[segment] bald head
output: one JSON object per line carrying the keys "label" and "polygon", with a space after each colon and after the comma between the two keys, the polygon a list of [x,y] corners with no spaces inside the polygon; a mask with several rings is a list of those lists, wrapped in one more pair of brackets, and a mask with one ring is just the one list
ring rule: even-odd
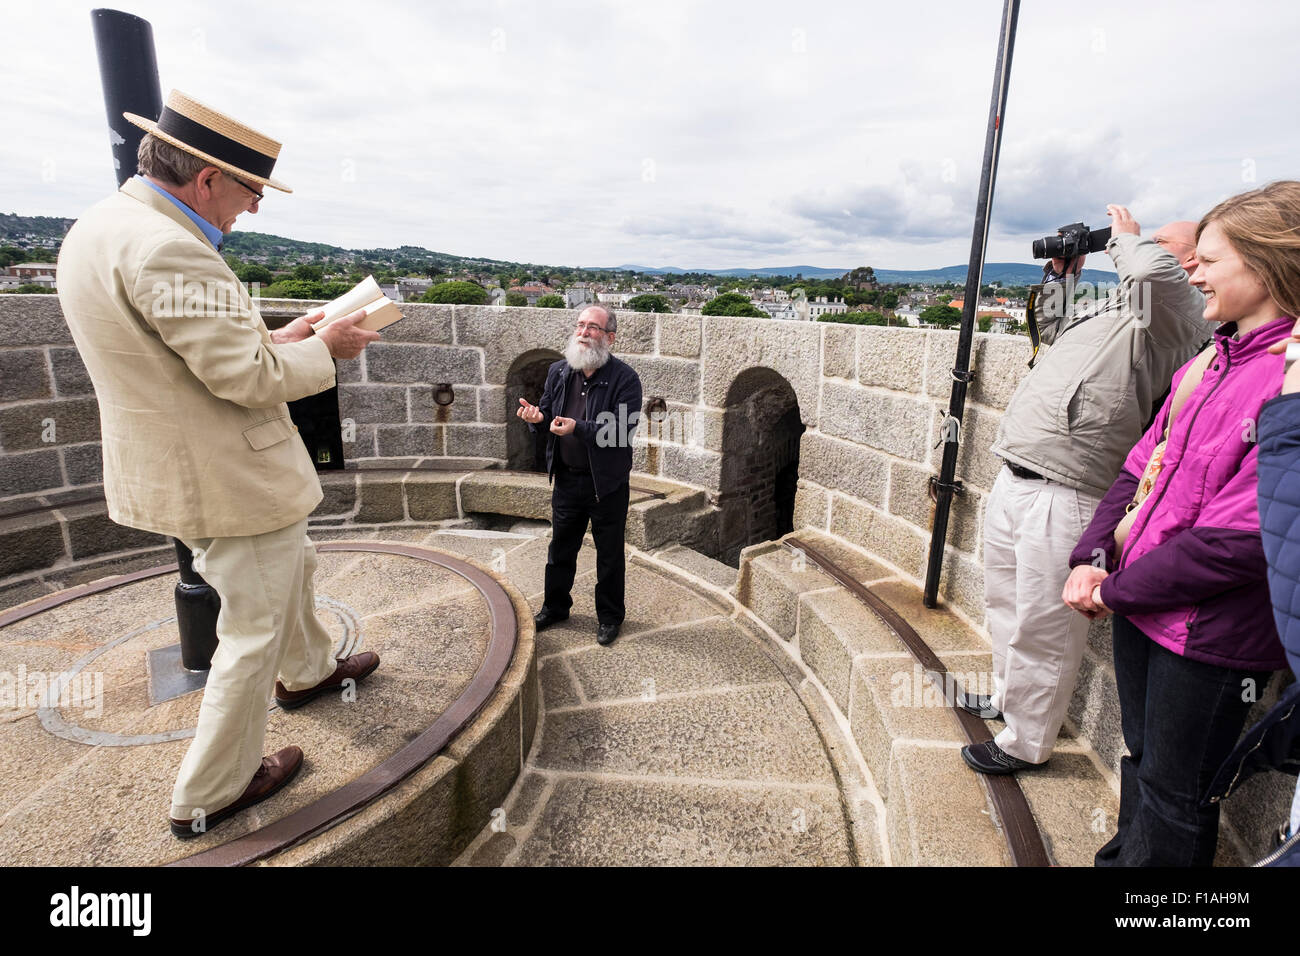
{"label": "bald head", "polygon": [[1154,241],[1175,257],[1183,268],[1189,275],[1194,271],[1196,264],[1195,252],[1197,223],[1190,221],[1176,221],[1167,224],[1155,232],[1152,237]]}

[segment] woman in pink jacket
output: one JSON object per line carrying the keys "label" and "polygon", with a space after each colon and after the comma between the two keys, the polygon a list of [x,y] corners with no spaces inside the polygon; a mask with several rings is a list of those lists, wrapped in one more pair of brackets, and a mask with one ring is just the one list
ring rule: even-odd
{"label": "woman in pink jacket", "polygon": [[1202,219],[1197,230],[1197,268],[1189,280],[1206,295],[1205,319],[1219,324],[1208,347],[1174,376],[1170,394],[1155,422],[1133,449],[1071,557],[1072,572],[1062,596],[1068,605],[1092,617],[1113,613],[1113,650],[1123,736],[1129,752],[1122,760],[1119,832],[1096,856],[1097,865],[1211,866],[1217,842],[1218,805],[1200,806],[1214,773],[1242,731],[1248,710],[1273,671],[1286,663],[1272,617],[1256,500],[1256,424],[1262,404],[1280,393],[1285,358],[1268,347],[1288,337],[1300,311],[1300,182],[1281,182],[1225,200]]}

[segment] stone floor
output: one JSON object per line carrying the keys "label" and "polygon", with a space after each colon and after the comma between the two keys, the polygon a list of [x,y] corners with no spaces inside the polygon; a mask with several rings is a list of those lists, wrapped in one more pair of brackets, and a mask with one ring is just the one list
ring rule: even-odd
{"label": "stone floor", "polygon": [[[265,752],[293,743],[304,748],[304,771],[279,794],[195,840],[182,843],[171,836],[165,821],[176,771],[194,733],[201,696],[197,691],[156,703],[151,697],[148,652],[178,642],[170,574],[76,600],[0,630],[0,672],[23,675],[31,687],[48,686],[42,675],[77,674],[59,707],[44,707],[44,699],[0,701],[0,862],[6,865],[147,865],[167,862],[227,841],[289,814],[373,768],[423,732],[465,688],[483,659],[489,637],[487,602],[467,581],[452,572],[401,556],[339,552],[320,554],[316,583],[318,615],[336,639],[336,648],[377,650],[384,665],[357,689],[355,701],[323,699],[292,713],[271,705]],[[384,538],[422,538],[430,533],[398,530]]]}

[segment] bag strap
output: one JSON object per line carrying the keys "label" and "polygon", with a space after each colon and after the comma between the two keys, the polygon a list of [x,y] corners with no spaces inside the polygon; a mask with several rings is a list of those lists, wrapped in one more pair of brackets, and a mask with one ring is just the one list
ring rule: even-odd
{"label": "bag strap", "polygon": [[1185,374],[1173,396],[1168,421],[1163,437],[1167,440],[1171,432],[1174,420],[1192,392],[1202,381],[1204,374],[1215,355],[1215,350],[1213,342],[1197,355]]}

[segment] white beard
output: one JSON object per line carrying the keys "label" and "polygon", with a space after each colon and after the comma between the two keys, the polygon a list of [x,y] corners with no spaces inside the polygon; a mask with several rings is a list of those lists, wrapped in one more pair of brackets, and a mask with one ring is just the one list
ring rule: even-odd
{"label": "white beard", "polygon": [[609,349],[604,342],[598,340],[590,345],[583,343],[574,332],[565,348],[564,356],[568,364],[574,369],[589,373],[603,366],[608,360],[611,354]]}

